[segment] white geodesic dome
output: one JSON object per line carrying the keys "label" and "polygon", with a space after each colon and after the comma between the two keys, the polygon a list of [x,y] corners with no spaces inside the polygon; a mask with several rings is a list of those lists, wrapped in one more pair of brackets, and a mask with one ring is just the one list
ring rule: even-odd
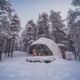
{"label": "white geodesic dome", "polygon": [[53,56],[58,57],[62,57],[61,51],[57,44],[53,41],[52,40],[47,38],[42,37],[32,43],[31,46],[41,44],[45,45],[50,49],[53,54]]}

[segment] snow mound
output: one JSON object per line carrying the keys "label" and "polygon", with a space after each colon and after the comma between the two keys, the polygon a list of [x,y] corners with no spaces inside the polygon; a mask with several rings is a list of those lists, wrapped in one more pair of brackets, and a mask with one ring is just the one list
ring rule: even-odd
{"label": "snow mound", "polygon": [[66,55],[66,59],[71,60],[75,60],[75,54],[71,53],[73,52],[66,51],[65,54]]}
{"label": "snow mound", "polygon": [[80,16],[78,16],[75,18],[75,22],[76,24],[79,20],[80,22]]}
{"label": "snow mound", "polygon": [[28,61],[31,62],[51,62],[55,60],[56,59],[52,56],[35,56],[31,57],[27,57],[26,59],[27,63]]}

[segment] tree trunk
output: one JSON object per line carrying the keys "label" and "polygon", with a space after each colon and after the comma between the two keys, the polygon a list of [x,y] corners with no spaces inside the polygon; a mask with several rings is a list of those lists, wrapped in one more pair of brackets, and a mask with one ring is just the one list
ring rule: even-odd
{"label": "tree trunk", "polygon": [[11,45],[10,47],[11,41],[11,39],[9,39],[8,44],[8,58],[10,55],[10,49]]}
{"label": "tree trunk", "polygon": [[7,55],[8,51],[8,39],[7,41],[6,50],[5,55]]}
{"label": "tree trunk", "polygon": [[77,60],[77,54],[75,50],[75,60]]}
{"label": "tree trunk", "polygon": [[3,49],[3,44],[4,40],[2,38],[2,41],[0,49],[0,60],[1,62],[1,57]]}
{"label": "tree trunk", "polygon": [[79,62],[80,60],[80,54],[78,52],[79,58]]}
{"label": "tree trunk", "polygon": [[80,56],[78,50],[77,52],[77,56],[79,61],[80,61]]}
{"label": "tree trunk", "polygon": [[0,62],[1,60],[1,46],[0,48]]}
{"label": "tree trunk", "polygon": [[13,39],[12,45],[11,56],[12,57],[13,57],[13,53],[14,47],[14,41]]}

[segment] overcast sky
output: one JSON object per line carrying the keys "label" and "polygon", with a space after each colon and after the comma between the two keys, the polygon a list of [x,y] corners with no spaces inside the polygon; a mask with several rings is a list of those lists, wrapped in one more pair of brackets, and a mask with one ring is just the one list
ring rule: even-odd
{"label": "overcast sky", "polygon": [[61,11],[61,15],[63,19],[66,19],[68,10],[71,9],[73,9],[74,11],[75,7],[71,5],[72,0],[11,0],[11,3],[13,7],[16,11],[19,17],[20,17],[21,23],[22,28],[24,28],[27,23],[27,21],[30,21],[28,20],[33,19],[36,24],[39,14],[39,13],[46,12],[49,14],[50,14],[50,10],[53,9],[53,10],[58,12]]}

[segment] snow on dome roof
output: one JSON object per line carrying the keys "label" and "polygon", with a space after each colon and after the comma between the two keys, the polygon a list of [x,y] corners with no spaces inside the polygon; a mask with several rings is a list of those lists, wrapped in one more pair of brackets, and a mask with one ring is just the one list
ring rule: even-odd
{"label": "snow on dome roof", "polygon": [[63,56],[61,54],[61,50],[60,49],[55,42],[47,38],[42,37],[32,43],[31,46],[33,45],[40,44],[46,45],[52,52],[53,54],[53,56],[59,57]]}
{"label": "snow on dome roof", "polygon": [[75,18],[75,22],[76,24],[79,20],[80,22],[80,16],[78,16]]}

